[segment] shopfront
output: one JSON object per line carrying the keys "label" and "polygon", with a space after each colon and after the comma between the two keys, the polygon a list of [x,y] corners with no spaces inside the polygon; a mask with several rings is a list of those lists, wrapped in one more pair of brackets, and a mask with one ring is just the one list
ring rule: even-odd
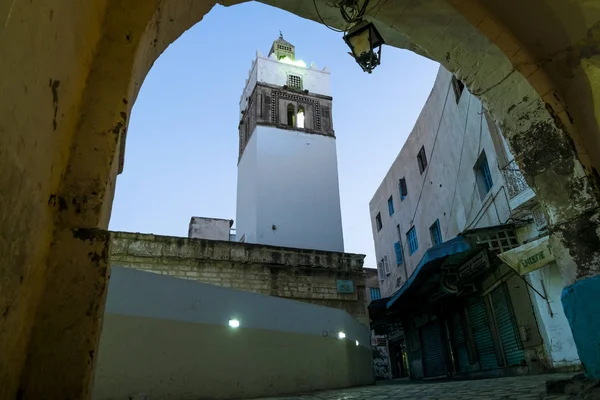
{"label": "shopfront", "polygon": [[472,231],[428,250],[408,282],[393,296],[386,300],[387,318],[396,317],[401,323],[406,343],[406,349],[411,379],[423,379],[499,376],[542,372],[541,356],[542,343],[529,294],[527,283],[512,269],[504,264],[496,255],[519,246],[509,226]]}

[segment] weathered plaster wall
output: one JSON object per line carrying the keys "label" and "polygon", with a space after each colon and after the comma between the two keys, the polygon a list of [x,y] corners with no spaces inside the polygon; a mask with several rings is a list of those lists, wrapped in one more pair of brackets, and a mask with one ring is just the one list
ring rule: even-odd
{"label": "weathered plaster wall", "polygon": [[573,337],[573,335],[561,303],[561,296],[564,284],[560,274],[560,270],[556,263],[552,263],[540,269],[529,274],[528,280],[536,290],[546,296],[548,300],[545,300],[535,293],[531,293],[531,297],[538,310],[538,321],[546,350],[551,359],[551,367],[558,369],[576,367],[580,367],[580,361]]}
{"label": "weathered plaster wall", "polygon": [[236,235],[241,238],[245,234],[247,243],[258,243],[279,246],[340,252],[344,251],[340,200],[336,146],[336,138],[257,125],[247,145],[238,167],[238,196],[236,218]]}
{"label": "weathered plaster wall", "polygon": [[[382,297],[391,296],[410,276],[425,253],[433,244],[429,228],[439,219],[443,241],[451,239],[464,230],[506,223],[510,215],[508,196],[497,160],[493,142],[484,116],[482,103],[465,89],[457,103],[450,81],[452,75],[441,67],[431,93],[411,133],[370,202],[370,212],[377,261],[387,255],[390,265],[390,272],[381,283]],[[494,185],[484,198],[480,198],[474,167],[482,151],[485,152]],[[413,225],[416,229],[419,247],[417,251],[410,255],[406,233]],[[416,157],[424,145],[428,164],[427,169],[421,175]],[[403,251],[403,264],[397,266],[394,245],[400,239]],[[408,194],[404,200],[400,200],[399,181],[402,177],[406,179]],[[378,232],[375,220],[377,213],[381,214],[383,228]],[[393,198],[394,214],[390,216],[388,209],[388,198]],[[396,225],[400,225],[400,238]]]}
{"label": "weathered plaster wall", "polygon": [[[573,369],[580,368],[581,364],[570,326],[561,303],[561,296],[564,284],[559,267],[555,261],[538,270],[531,272],[524,277],[537,291],[546,297],[545,300],[533,290],[529,290],[540,332],[542,336],[547,357],[547,367],[551,369]],[[541,234],[548,234],[539,231],[535,223],[531,223],[517,229],[517,236],[520,242],[525,242],[536,238]]]}
{"label": "weathered plaster wall", "polygon": [[[209,399],[251,398],[370,384],[374,382],[368,328],[340,310],[194,282],[117,267],[112,271],[95,381],[93,398],[97,400],[124,399],[144,393],[151,399]],[[234,331],[227,322],[232,318],[240,320],[240,327]],[[337,335],[342,330],[346,335],[346,340],[338,340]]]}
{"label": "weathered plaster wall", "polygon": [[[367,325],[369,320],[366,316],[365,283],[365,274],[362,268],[364,255],[295,249],[234,242],[182,238],[120,232],[112,232],[111,265],[127,267],[225,287],[244,290],[342,309]],[[337,292],[337,280],[353,280],[355,293],[347,294]]]}

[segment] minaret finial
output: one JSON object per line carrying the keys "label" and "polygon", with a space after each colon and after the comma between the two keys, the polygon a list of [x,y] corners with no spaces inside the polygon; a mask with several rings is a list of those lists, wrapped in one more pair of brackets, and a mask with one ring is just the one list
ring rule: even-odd
{"label": "minaret finial", "polygon": [[280,38],[283,39],[283,35],[281,30],[279,31],[280,33]]}

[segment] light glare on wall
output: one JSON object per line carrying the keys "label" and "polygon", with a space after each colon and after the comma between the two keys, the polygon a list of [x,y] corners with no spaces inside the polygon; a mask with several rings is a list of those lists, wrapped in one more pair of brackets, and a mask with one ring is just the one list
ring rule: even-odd
{"label": "light glare on wall", "polygon": [[357,339],[355,342],[356,346],[359,346],[359,342]]}
{"label": "light glare on wall", "polygon": [[347,335],[343,332],[341,330],[338,334],[338,338],[340,339],[344,339],[346,336]]}
{"label": "light glare on wall", "polygon": [[235,319],[230,319],[228,323],[230,327],[234,328],[238,328],[240,325],[240,324],[239,320]]}

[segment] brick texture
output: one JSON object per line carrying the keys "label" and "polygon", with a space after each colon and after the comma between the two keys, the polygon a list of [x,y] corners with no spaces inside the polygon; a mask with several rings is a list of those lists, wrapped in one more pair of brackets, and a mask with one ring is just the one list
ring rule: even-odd
{"label": "brick texture", "polygon": [[[344,310],[362,322],[368,324],[366,313],[365,282],[366,275],[363,269],[364,255],[288,248],[233,242],[185,238],[121,232],[112,232],[111,265],[133,268],[150,272],[222,286],[337,308]],[[338,293],[336,280],[351,280],[354,284],[354,294]]]}

